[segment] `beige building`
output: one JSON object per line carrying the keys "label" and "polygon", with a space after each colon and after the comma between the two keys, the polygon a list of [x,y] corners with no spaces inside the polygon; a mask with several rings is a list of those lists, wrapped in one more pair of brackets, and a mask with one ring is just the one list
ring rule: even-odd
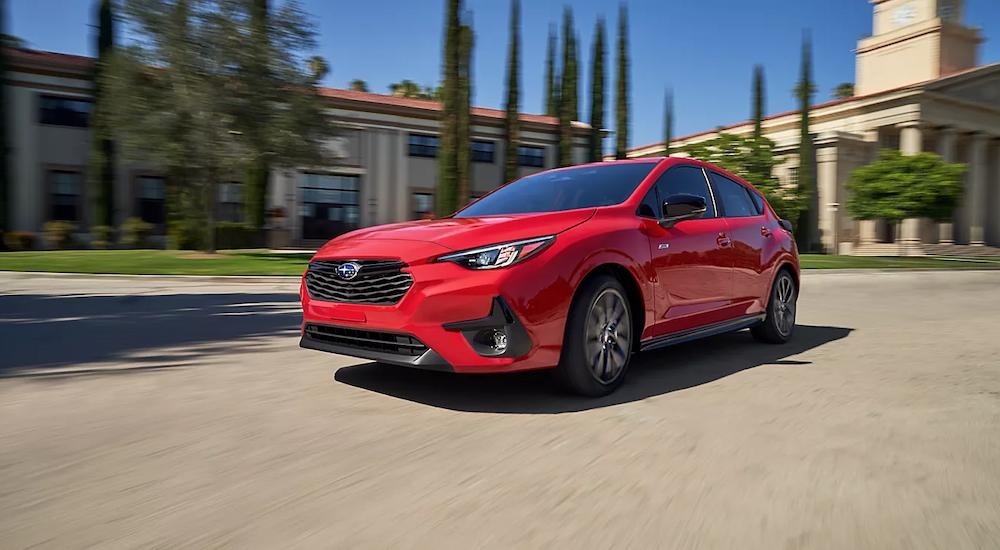
{"label": "beige building", "polygon": [[[284,218],[274,220],[273,233],[281,235],[285,244],[313,245],[353,228],[420,218],[432,209],[436,185],[440,103],[337,89],[323,89],[331,113],[341,132],[327,143],[333,164],[273,171],[268,206],[285,212]],[[11,66],[6,85],[10,170],[13,183],[10,193],[10,215],[12,230],[39,232],[47,220],[69,220],[77,224],[84,240],[93,217],[93,194],[86,181],[90,136],[88,124],[92,103],[92,58],[20,49],[8,51]],[[156,225],[158,234],[163,234],[165,173],[155,167],[121,161],[116,171],[115,222],[137,216]],[[501,184],[505,153],[502,136],[503,110],[473,108],[473,198]],[[556,166],[558,122],[554,117],[523,114],[520,146],[517,152],[522,175]],[[219,184],[217,217],[222,220],[241,221],[243,213],[242,183],[228,180]],[[584,161],[589,126],[575,122],[574,159]]]}
{"label": "beige building", "polygon": [[[983,39],[978,30],[963,25],[963,0],[869,0],[873,8],[873,35],[859,41],[856,53],[856,96],[815,106],[810,114],[817,154],[819,221],[822,245],[827,252],[865,254],[942,252],[942,245],[1000,246],[1000,63],[980,65],[978,51]],[[877,221],[855,222],[846,211],[846,183],[852,170],[872,161],[880,148],[897,148],[908,154],[924,151],[940,153],[946,160],[968,164],[963,203],[950,223],[935,224],[918,218],[904,221],[899,228]],[[782,163],[777,169],[779,179],[786,183],[795,182],[798,164],[799,112],[793,111],[770,116],[763,123],[765,135],[775,141]],[[683,137],[671,143],[674,149],[716,137],[716,130]],[[629,150],[629,157],[658,156],[664,151],[662,142]],[[734,135],[752,134],[751,121],[721,129]]]}

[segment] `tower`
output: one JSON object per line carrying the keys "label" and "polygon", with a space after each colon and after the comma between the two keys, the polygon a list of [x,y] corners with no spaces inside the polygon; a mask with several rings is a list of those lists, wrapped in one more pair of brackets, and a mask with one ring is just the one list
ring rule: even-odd
{"label": "tower", "polygon": [[860,40],[856,52],[856,95],[865,95],[933,79],[976,66],[978,62],[978,51],[982,38],[978,29],[962,24],[963,0],[869,0],[873,7],[873,36]]}

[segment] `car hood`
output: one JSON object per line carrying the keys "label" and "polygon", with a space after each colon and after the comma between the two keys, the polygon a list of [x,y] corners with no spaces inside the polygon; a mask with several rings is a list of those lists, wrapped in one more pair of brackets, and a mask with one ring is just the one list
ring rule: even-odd
{"label": "car hood", "polygon": [[463,250],[494,244],[560,233],[586,221],[594,215],[595,209],[584,209],[563,212],[480,217],[476,218],[450,218],[400,223],[366,228],[343,235],[331,241],[321,249],[321,253],[344,248],[356,248],[359,243],[381,241],[415,241],[434,244],[449,250]]}

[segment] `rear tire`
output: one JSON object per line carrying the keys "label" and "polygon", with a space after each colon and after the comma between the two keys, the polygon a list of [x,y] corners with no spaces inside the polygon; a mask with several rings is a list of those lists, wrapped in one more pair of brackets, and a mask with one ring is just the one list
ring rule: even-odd
{"label": "rear tire", "polygon": [[562,387],[570,392],[591,397],[600,397],[611,393],[622,384],[631,361],[634,338],[631,309],[624,286],[615,278],[606,274],[586,281],[570,307],[560,362],[555,371],[556,377]]}
{"label": "rear tire", "polygon": [[774,344],[783,344],[791,338],[794,331],[796,307],[798,289],[794,279],[788,271],[783,269],[778,274],[772,286],[768,302],[766,318],[759,324],[751,328],[751,333],[755,339],[762,342]]}

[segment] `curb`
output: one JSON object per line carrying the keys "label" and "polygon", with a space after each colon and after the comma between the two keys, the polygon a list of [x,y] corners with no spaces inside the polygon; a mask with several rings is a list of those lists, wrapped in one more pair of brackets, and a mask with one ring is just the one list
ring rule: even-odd
{"label": "curb", "polygon": [[28,272],[0,271],[0,279],[8,279],[63,278],[111,280],[123,279],[130,280],[189,282],[249,283],[282,283],[297,282],[301,279],[301,275],[268,276],[240,275],[196,275],[114,274],[74,273],[50,272]]}

